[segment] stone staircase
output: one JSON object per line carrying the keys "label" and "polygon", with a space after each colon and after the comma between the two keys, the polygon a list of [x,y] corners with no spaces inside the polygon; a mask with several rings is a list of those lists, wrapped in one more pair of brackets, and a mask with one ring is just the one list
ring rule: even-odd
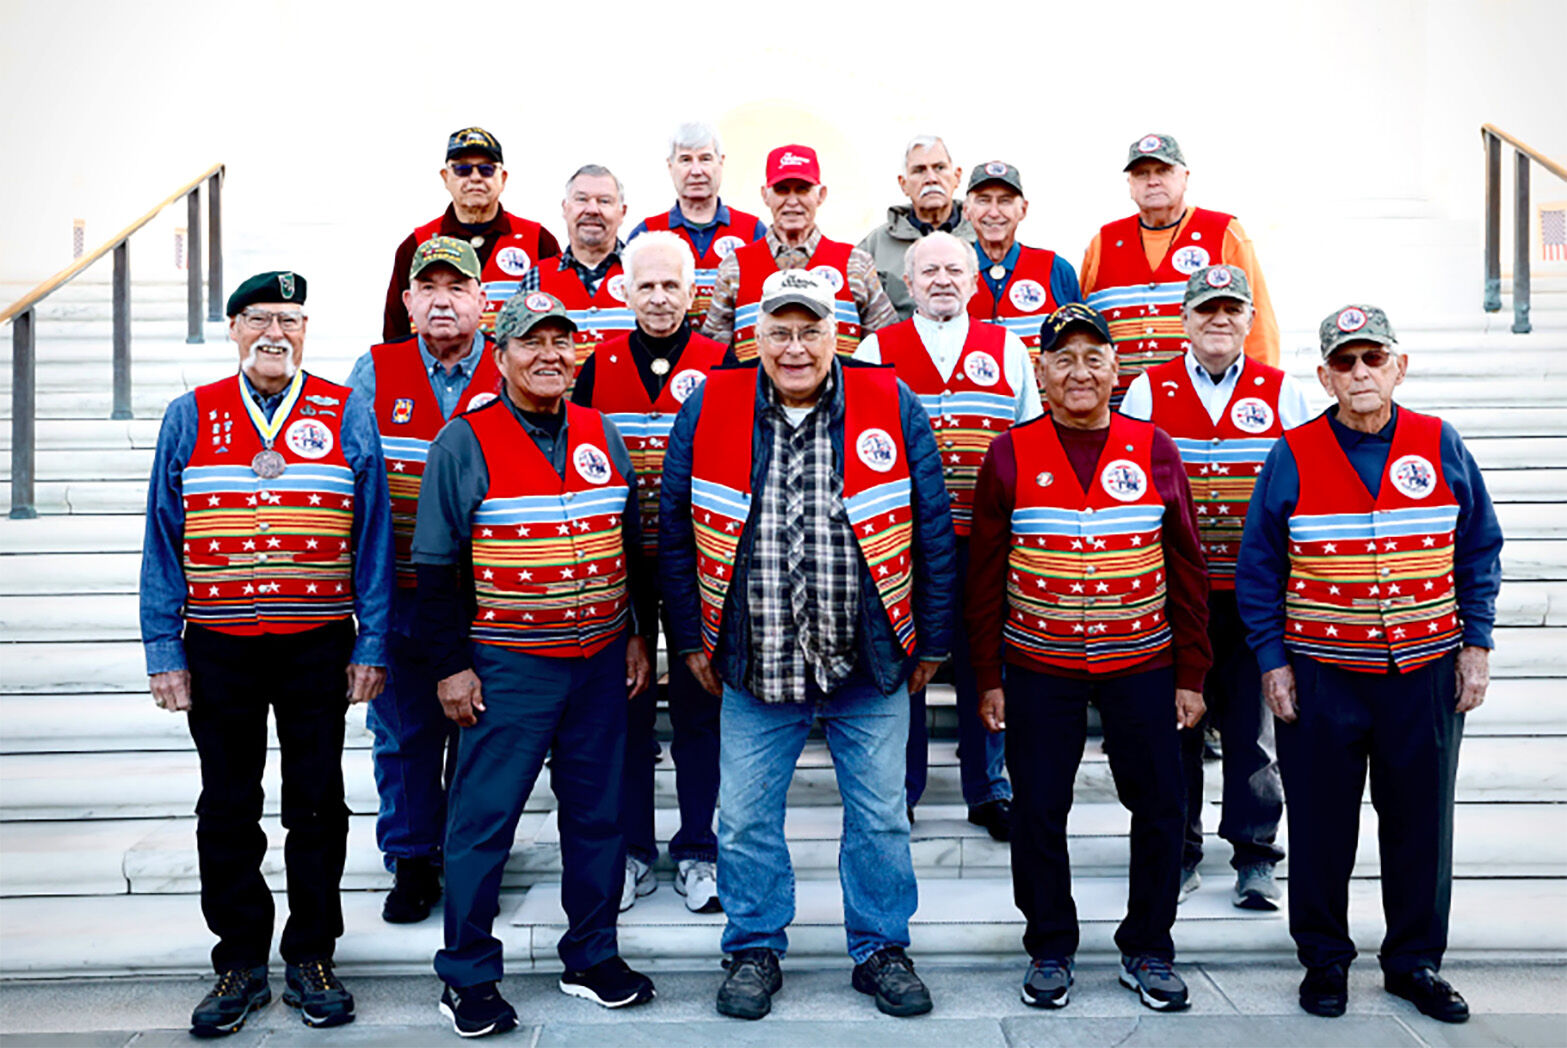
{"label": "stone staircase", "polygon": [[[0,523],[0,978],[204,971],[211,942],[198,911],[193,808],[200,783],[197,760],[182,717],[157,711],[146,691],[135,604],[145,490],[161,411],[174,394],[234,371],[222,325],[209,325],[204,347],[184,343],[184,285],[148,283],[133,286],[134,420],[110,422],[108,286],[82,280],[49,299],[38,315],[37,519]],[[1567,956],[1567,518],[1567,280],[1534,287],[1534,335],[1507,334],[1508,313],[1399,326],[1412,365],[1401,401],[1452,420],[1481,462],[1508,538],[1490,699],[1469,721],[1458,782],[1453,937],[1455,953]],[[1016,957],[1022,926],[1011,900],[1007,850],[964,820],[952,739],[952,692],[933,689],[932,783],[912,834],[922,893],[912,937],[920,958]],[[441,935],[438,917],[412,928],[382,924],[378,910],[389,881],[374,847],[375,792],[362,709],[354,709],[344,759],[351,823],[340,961],[349,971],[426,972]],[[826,748],[812,741],[794,775],[787,834],[799,881],[791,957],[840,964],[844,947],[835,854],[842,813]],[[1085,748],[1070,831],[1086,955],[1107,955],[1124,903],[1127,823],[1096,740]],[[513,848],[498,925],[511,970],[557,967],[553,944],[563,928],[557,824],[546,782],[530,798]],[[1207,849],[1205,887],[1181,908],[1175,939],[1184,958],[1291,955],[1283,916],[1240,912],[1229,905],[1228,847],[1215,838]],[[656,966],[705,966],[715,961],[722,916],[688,914],[661,868],[661,888],[621,918],[625,954]],[[1373,953],[1381,932],[1374,812],[1366,803],[1352,903],[1356,940]],[[312,327],[305,366],[329,379],[344,379],[364,340]],[[282,862],[275,761],[268,774],[268,880],[282,892]],[[1314,332],[1286,332],[1286,367],[1316,389]],[[667,753],[656,774],[660,840],[673,833],[674,770]],[[9,426],[0,426],[0,500],[9,503]],[[1209,775],[1207,827],[1217,826],[1217,767]],[[10,373],[0,370],[0,405],[9,417]]]}

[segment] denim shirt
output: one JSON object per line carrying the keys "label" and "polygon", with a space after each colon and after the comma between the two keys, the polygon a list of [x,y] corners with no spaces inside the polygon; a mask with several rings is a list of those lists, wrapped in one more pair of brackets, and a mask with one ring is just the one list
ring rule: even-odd
{"label": "denim shirt", "polygon": [[[455,412],[486,351],[486,342],[482,333],[475,332],[470,350],[460,359],[449,367],[443,364],[429,351],[422,335],[417,336],[417,345],[431,388],[444,418],[449,420]],[[376,393],[375,372],[373,354],[367,351],[354,364],[347,383],[350,388],[362,394],[373,412]]]}

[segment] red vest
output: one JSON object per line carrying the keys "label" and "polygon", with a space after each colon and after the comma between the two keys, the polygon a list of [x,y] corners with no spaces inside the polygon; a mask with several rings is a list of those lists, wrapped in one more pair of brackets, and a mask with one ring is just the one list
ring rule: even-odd
{"label": "red vest", "polygon": [[1214,423],[1192,386],[1185,356],[1148,369],[1152,400],[1152,422],[1171,436],[1181,454],[1195,505],[1202,548],[1207,563],[1211,591],[1233,591],[1236,558],[1252,492],[1267,455],[1284,430],[1279,420],[1279,396],[1284,372],[1242,357],[1243,371],[1218,423]]}
{"label": "red vest", "polygon": [[[411,545],[415,525],[418,499],[429,446],[447,420],[434,393],[416,339],[372,346],[376,395],[374,409],[388,475],[398,586],[405,589],[415,588],[415,571],[411,559]],[[482,356],[454,414],[477,408],[497,396],[503,380],[494,362],[494,344],[486,340]]]}
{"label": "red vest", "polygon": [[[480,328],[488,335],[492,333],[496,314],[519,288],[520,278],[539,261],[541,235],[543,228],[539,223],[504,212],[510,231],[488,244],[476,244],[475,248],[483,262],[481,281],[484,304]],[[440,233],[445,215],[417,228],[414,233],[415,243],[419,244]]]}
{"label": "red vest", "polygon": [[539,289],[559,298],[578,329],[573,335],[578,369],[593,355],[597,346],[607,338],[618,332],[631,330],[636,324],[633,312],[626,304],[627,296],[622,268],[617,260],[599,282],[596,292],[590,297],[574,267],[567,265],[564,270],[558,262],[538,267]]}
{"label": "red vest", "polygon": [[184,508],[183,564],[187,587],[185,618],[191,623],[232,635],[294,633],[348,617],[353,613],[353,563],[354,475],[343,454],[340,422],[351,390],[301,372],[298,390],[276,409],[283,421],[273,446],[287,464],[283,475],[265,480],[252,471],[251,461],[265,447],[247,411],[239,375],[196,388],[197,441],[181,476]]}
{"label": "red vest", "polygon": [[726,350],[722,344],[693,331],[680,356],[676,369],[668,376],[656,398],[650,399],[632,354],[629,334],[619,335],[602,343],[594,356],[597,361],[591,407],[601,411],[614,422],[626,444],[637,478],[644,548],[648,556],[657,555],[658,513],[662,470],[669,434],[682,403],[704,382],[709,372],[722,363]]}
{"label": "red vest", "polygon": [[1094,483],[1085,494],[1048,415],[1011,431],[1017,470],[1008,579],[1008,612],[1003,641],[1025,661],[1098,674],[1127,670],[1169,648],[1172,634],[1165,615],[1166,593],[1161,523],[1165,507],[1152,479],[1151,454],[1155,426],[1114,413]]}
{"label": "red vest", "polygon": [[476,641],[545,657],[588,657],[602,650],[624,633],[628,613],[628,587],[620,519],[632,481],[621,476],[609,455],[600,413],[567,402],[568,453],[564,479],[558,474],[503,401],[465,416],[479,441],[489,475],[489,487],[472,520],[472,560],[477,609],[469,635]]}
{"label": "red vest", "polygon": [[1396,428],[1377,496],[1372,497],[1339,445],[1326,414],[1284,433],[1301,477],[1299,500],[1289,520],[1291,573],[1286,592],[1285,646],[1312,658],[1362,672],[1385,673],[1390,661],[1403,673],[1441,657],[1461,644],[1461,626],[1454,591],[1453,548],[1459,506],[1445,479],[1440,456],[1441,420],[1399,407]]}
{"label": "red vest", "polygon": [[[856,368],[843,369],[845,403],[843,500],[849,521],[898,643],[911,655],[917,641],[912,602],[912,509],[910,476],[902,432],[895,375],[890,369]],[[711,658],[717,646],[736,555],[751,513],[751,455],[758,368],[716,371],[709,376],[693,441],[691,510],[698,556],[697,566],[704,646]]]}
{"label": "red vest", "polygon": [[[764,238],[735,252],[739,268],[739,281],[735,302],[733,346],[737,360],[746,362],[757,358],[756,327],[760,319],[760,300],[763,283],[778,267],[770,246]],[[851,357],[862,337],[859,311],[847,278],[847,263],[852,246],[822,237],[806,268],[835,287],[837,336],[836,351],[841,357]]]}
{"label": "red vest", "polygon": [[1087,295],[1087,303],[1105,316],[1119,355],[1118,383],[1111,402],[1114,410],[1133,378],[1150,367],[1181,355],[1189,346],[1181,320],[1181,305],[1189,275],[1202,267],[1222,262],[1224,235],[1234,216],[1196,207],[1174,238],[1157,269],[1150,269],[1143,246],[1137,214],[1103,226],[1100,232],[1100,257],[1095,289]]}
{"label": "red vest", "polygon": [[719,266],[723,260],[736,250],[752,242],[759,221],[758,217],[729,206],[731,222],[718,224],[712,231],[712,237],[705,252],[698,253],[693,239],[685,226],[671,226],[669,211],[645,218],[643,224],[648,231],[672,231],[686,242],[695,257],[695,296],[687,315],[694,326],[700,326],[709,308]]}
{"label": "red vest", "polygon": [[991,441],[1013,423],[1016,393],[1007,381],[1004,365],[1005,329],[998,325],[970,320],[967,339],[950,378],[941,378],[911,318],[879,330],[876,334],[882,362],[893,367],[897,375],[919,398],[930,416],[942,462],[956,535],[964,539],[970,534],[974,491],[977,475]]}
{"label": "red vest", "polygon": [[1059,306],[1051,291],[1051,280],[1056,254],[1052,251],[1023,246],[999,302],[992,294],[983,272],[988,267],[986,258],[978,259],[982,273],[977,282],[977,290],[966,306],[969,316],[976,319],[997,322],[1019,337],[1029,351],[1031,365],[1038,360],[1041,324]]}

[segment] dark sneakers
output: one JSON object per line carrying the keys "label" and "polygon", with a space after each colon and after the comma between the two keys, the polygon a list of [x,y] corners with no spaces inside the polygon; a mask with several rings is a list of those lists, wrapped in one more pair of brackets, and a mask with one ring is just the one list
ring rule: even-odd
{"label": "dark sneakers", "polygon": [[1469,1008],[1464,998],[1431,968],[1423,967],[1403,974],[1385,973],[1385,987],[1388,992],[1405,999],[1414,1004],[1420,1012],[1436,1020],[1449,1023],[1464,1023],[1469,1017]]}
{"label": "dark sneakers", "polygon": [[985,828],[994,841],[1009,842],[1011,831],[1011,801],[1007,799],[996,799],[969,808],[967,818],[970,823]]}
{"label": "dark sneakers", "polygon": [[1034,1007],[1049,1008],[1062,1008],[1068,1004],[1070,991],[1073,984],[1072,959],[1034,959],[1031,963],[1022,986],[1021,996],[1023,1003]]}
{"label": "dark sneakers", "polygon": [[777,952],[764,948],[752,948],[738,951],[723,962],[728,973],[718,991],[716,1006],[718,1013],[732,1017],[750,1020],[760,1019],[769,1013],[772,996],[781,990],[782,978]]}
{"label": "dark sneakers", "polygon": [[927,988],[914,971],[914,965],[901,947],[889,945],[854,967],[851,984],[859,992],[874,996],[878,1010],[888,1015],[902,1017],[924,1014],[932,1011],[932,1001]]}
{"label": "dark sneakers", "polygon": [[282,999],[286,1005],[299,1009],[302,1021],[310,1027],[332,1027],[352,1022],[355,1016],[353,997],[334,975],[331,960],[316,960],[297,965],[287,965],[285,973],[285,989]]}
{"label": "dark sneakers", "polygon": [[566,994],[587,999],[608,1008],[617,1008],[637,1005],[652,1000],[656,992],[652,981],[646,976],[631,969],[618,954],[581,971],[566,971],[559,980],[559,987]]}
{"label": "dark sneakers", "polygon": [[486,982],[469,987],[457,988],[446,986],[439,1004],[439,1011],[452,1022],[454,1031],[461,1037],[471,1038],[509,1031],[518,1025],[518,1018],[514,1008],[499,994],[497,982]]}
{"label": "dark sneakers", "polygon": [[1188,1009],[1190,1005],[1187,987],[1169,961],[1151,956],[1131,957],[1123,956],[1119,979],[1123,985],[1138,992],[1142,1003],[1151,1009],[1159,1011],[1176,1011]]}
{"label": "dark sneakers", "polygon": [[1299,987],[1299,1002],[1302,1009],[1311,1014],[1323,1017],[1335,1018],[1343,1015],[1347,1006],[1347,967],[1342,964],[1332,964],[1308,969]]}
{"label": "dark sneakers", "polygon": [[441,898],[440,866],[430,857],[395,860],[394,886],[383,904],[383,919],[392,924],[418,923],[429,917],[433,907]]}
{"label": "dark sneakers", "polygon": [[193,1036],[207,1038],[224,1036],[240,1030],[250,1013],[269,1004],[271,999],[267,967],[233,969],[220,973],[212,990],[205,996],[192,1013],[190,1032]]}

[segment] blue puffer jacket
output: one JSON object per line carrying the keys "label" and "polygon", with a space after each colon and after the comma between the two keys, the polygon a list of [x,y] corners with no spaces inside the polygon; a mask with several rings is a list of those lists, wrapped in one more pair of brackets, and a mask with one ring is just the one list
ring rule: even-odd
{"label": "blue puffer jacket", "polygon": [[[917,635],[916,656],[907,657],[894,636],[874,581],[862,558],[857,637],[860,661],[884,693],[890,693],[907,680],[917,660],[942,660],[950,653],[956,609],[956,544],[939,453],[928,416],[915,395],[900,381],[898,385],[902,431],[911,474],[914,567],[912,601]],[[681,655],[702,650],[695,539],[691,518],[692,442],[705,391],[700,388],[685,401],[675,421],[663,466],[658,564],[662,597],[672,623],[671,653]],[[748,577],[754,541],[754,522],[759,511],[773,443],[772,425],[757,424],[752,435],[752,509],[737,550],[734,577],[728,593],[714,667],[721,679],[734,685],[745,680],[751,655]],[[835,460],[841,474],[844,451],[842,411],[837,411],[832,436]],[[767,405],[759,367],[754,414],[760,422]],[[835,374],[833,397],[843,398],[841,370]],[[836,361],[833,368],[870,366]]]}

